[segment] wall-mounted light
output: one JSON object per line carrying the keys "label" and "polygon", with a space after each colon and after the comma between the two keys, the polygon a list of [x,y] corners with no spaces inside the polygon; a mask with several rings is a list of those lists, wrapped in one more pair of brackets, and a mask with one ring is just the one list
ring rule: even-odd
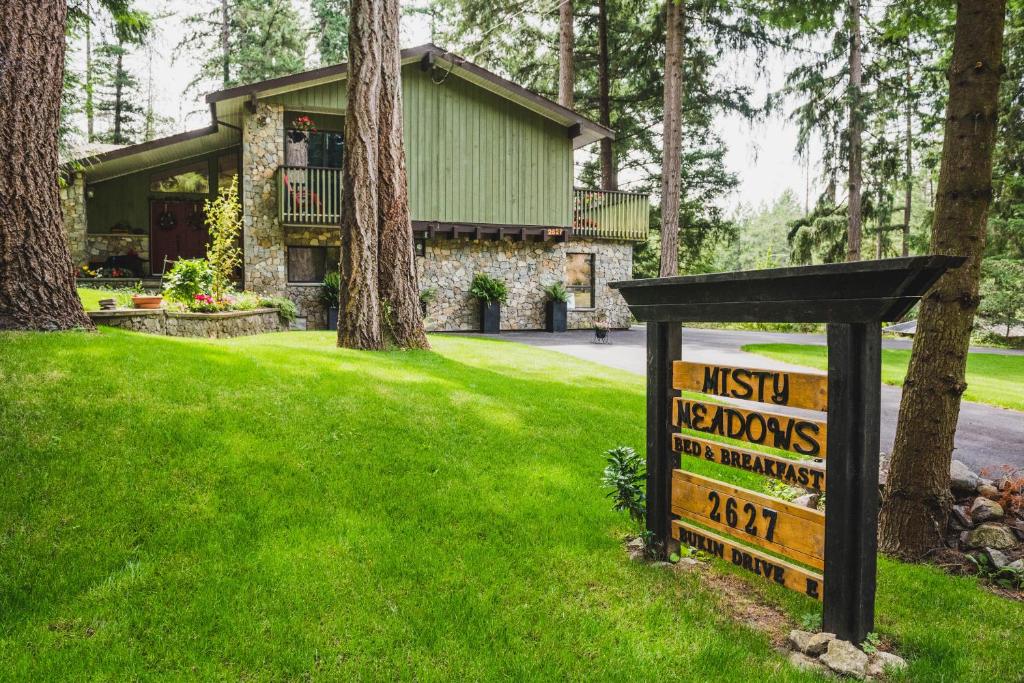
{"label": "wall-mounted light", "polygon": [[417,257],[425,257],[426,249],[426,239],[422,238],[417,238],[414,243],[414,252]]}
{"label": "wall-mounted light", "polygon": [[87,199],[93,199],[95,195],[94,189],[92,187],[88,187],[85,192]]}

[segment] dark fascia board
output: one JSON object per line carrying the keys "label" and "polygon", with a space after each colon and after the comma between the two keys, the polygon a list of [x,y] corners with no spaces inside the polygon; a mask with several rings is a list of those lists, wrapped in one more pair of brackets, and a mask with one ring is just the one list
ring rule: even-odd
{"label": "dark fascia board", "polygon": [[[614,131],[521,86],[501,77],[496,74],[429,43],[401,51],[401,61],[421,59],[426,55],[454,65],[455,69],[461,69],[474,76],[487,81],[501,89],[530,102],[536,106],[560,117],[571,121],[570,126],[576,124],[593,130],[601,137],[614,139]],[[208,94],[205,100],[212,105],[219,101],[250,95],[257,95],[262,92],[346,74],[348,70],[347,62],[227,89]]]}
{"label": "dark fascia board", "polygon": [[620,291],[637,320],[705,322],[869,322],[898,320],[924,295],[943,273],[964,263],[965,258],[957,256],[934,255],[860,262],[612,282],[608,285]]}

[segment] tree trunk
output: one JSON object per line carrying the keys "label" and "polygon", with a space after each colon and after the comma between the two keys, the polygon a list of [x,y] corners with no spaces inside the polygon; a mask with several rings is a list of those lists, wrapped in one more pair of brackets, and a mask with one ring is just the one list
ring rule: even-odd
{"label": "tree trunk", "polygon": [[91,0],[87,0],[85,14],[86,14],[85,27],[85,103],[84,108],[87,121],[87,142],[94,142],[94,111],[93,88],[93,75],[91,45],[91,25],[92,21],[91,6]]}
{"label": "tree trunk", "polygon": [[382,32],[381,19],[382,6],[380,0],[353,0],[351,7],[347,91],[348,105],[346,114],[341,227],[340,291],[338,333],[338,346],[361,349],[380,349],[384,347],[381,333],[378,294],[378,231],[379,227],[378,182],[379,107],[381,83]]}
{"label": "tree trunk", "polygon": [[221,17],[220,40],[222,67],[222,82],[226,88],[230,82],[230,53],[229,30],[229,15],[228,0],[221,0]]}
{"label": "tree trunk", "polygon": [[679,218],[681,187],[682,105],[682,92],[685,22],[682,0],[666,0],[666,46],[664,92],[663,157],[661,191],[661,249],[660,272],[661,277],[678,275]]}
{"label": "tree trunk", "polygon": [[967,256],[966,264],[945,274],[922,301],[909,369],[905,381],[891,465],[880,517],[880,550],[907,559],[917,559],[942,544],[951,506],[949,469],[965,374],[970,334],[979,299],[978,290],[981,262],[985,244],[987,216],[992,194],[992,159],[998,113],[998,90],[1003,69],[1002,50],[1006,0],[976,0],[958,3],[952,60],[948,73],[950,87],[943,148],[932,233],[932,252]]}
{"label": "tree trunk", "polygon": [[383,315],[383,330],[389,341],[401,348],[427,349],[429,345],[424,330],[420,305],[408,192],[406,160],[403,142],[403,113],[399,40],[400,0],[383,0],[382,31],[383,38],[380,95],[379,164],[379,260],[378,264],[379,298]]}
{"label": "tree trunk", "polygon": [[114,117],[113,144],[123,144],[122,133],[122,102],[124,78],[123,65],[123,42],[118,40],[118,53],[115,68],[115,80]]}
{"label": "tree trunk", "polygon": [[863,125],[861,107],[862,67],[862,54],[860,13],[861,5],[860,0],[849,0],[849,18],[850,42],[849,65],[849,124],[848,213],[848,236],[847,261],[860,261],[861,255],[862,212],[861,201],[862,175],[862,129]]}
{"label": "tree trunk", "polygon": [[17,0],[7,4],[4,19],[0,24],[0,91],[5,94],[0,109],[0,158],[4,159],[0,167],[0,330],[61,330],[93,327],[77,295],[72,263],[63,226],[58,184],[59,175],[57,141],[63,80],[67,4],[62,0]]}
{"label": "tree trunk", "polygon": [[[599,123],[606,127],[611,127],[610,81],[607,4],[607,0],[598,0],[598,79]],[[613,191],[618,189],[617,170],[614,155],[613,141],[607,138],[603,138],[600,142],[600,155],[602,182],[602,189]]]}
{"label": "tree trunk", "polygon": [[913,138],[913,124],[912,75],[910,61],[912,52],[911,35],[907,36],[907,59],[905,79],[906,83],[905,104],[905,196],[902,229],[902,256],[906,258],[909,254],[909,240],[912,204],[913,182],[913,156],[912,152]]}
{"label": "tree trunk", "polygon": [[558,103],[565,107],[570,108],[574,107],[574,27],[573,23],[574,15],[573,0],[564,0],[559,7],[559,72]]}

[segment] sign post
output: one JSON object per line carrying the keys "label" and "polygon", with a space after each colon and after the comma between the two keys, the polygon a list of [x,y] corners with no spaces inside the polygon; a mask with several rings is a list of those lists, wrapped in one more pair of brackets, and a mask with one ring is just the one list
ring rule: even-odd
{"label": "sign post", "polygon": [[[823,628],[842,639],[860,644],[873,629],[876,574],[881,365],[881,322],[901,319],[947,269],[963,264],[962,257],[928,256],[863,262],[615,282],[637,320],[647,323],[647,526],[661,549],[673,538],[823,602]],[[682,322],[818,322],[827,324],[828,375],[684,363],[681,354]],[[825,513],[681,470],[684,454],[828,494]],[[826,412],[826,421],[793,414],[790,408]],[[692,392],[716,396],[714,404],[692,397]],[[757,408],[738,407],[731,399],[757,403]],[[786,456],[760,450],[765,447],[787,452]]]}

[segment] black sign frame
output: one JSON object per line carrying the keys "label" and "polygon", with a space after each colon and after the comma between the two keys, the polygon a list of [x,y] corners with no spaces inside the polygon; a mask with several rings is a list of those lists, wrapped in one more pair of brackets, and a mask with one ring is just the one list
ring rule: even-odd
{"label": "black sign frame", "polygon": [[609,286],[621,292],[636,320],[647,323],[647,528],[664,549],[671,539],[671,471],[680,467],[680,457],[672,448],[671,402],[680,393],[673,389],[672,364],[681,359],[682,322],[814,322],[827,324],[828,375],[827,498],[823,603],[823,629],[844,640],[861,643],[873,629],[876,580],[881,374],[881,323],[901,319],[946,271],[964,264],[964,257],[936,255],[860,262],[612,282]]}

